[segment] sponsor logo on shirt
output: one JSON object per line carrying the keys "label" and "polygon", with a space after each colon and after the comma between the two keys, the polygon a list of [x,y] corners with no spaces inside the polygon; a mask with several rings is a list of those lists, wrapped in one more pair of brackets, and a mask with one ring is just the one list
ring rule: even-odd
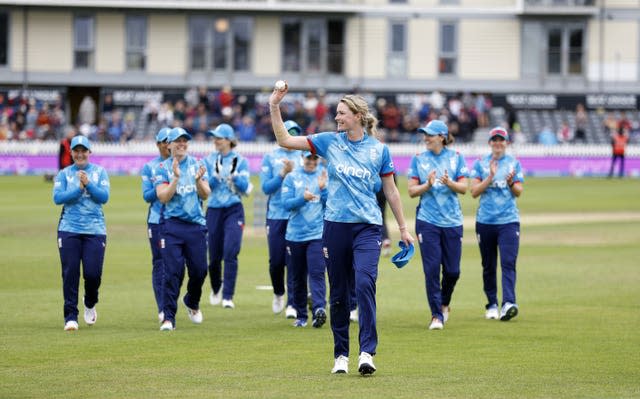
{"label": "sponsor logo on shirt", "polygon": [[344,165],[339,163],[336,168],[337,173],[360,178],[367,179],[371,179],[372,175],[370,171],[362,168],[357,168],[353,166]]}
{"label": "sponsor logo on shirt", "polygon": [[195,184],[190,184],[192,185],[179,185],[176,190],[177,193],[182,196],[189,193],[195,192],[197,189]]}

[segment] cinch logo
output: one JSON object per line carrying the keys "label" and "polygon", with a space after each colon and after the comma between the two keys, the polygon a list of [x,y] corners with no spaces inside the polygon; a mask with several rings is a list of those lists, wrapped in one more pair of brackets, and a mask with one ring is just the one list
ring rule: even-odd
{"label": "cinch logo", "polygon": [[360,178],[367,179],[371,179],[372,175],[370,171],[360,168],[356,168],[352,166],[347,166],[340,164],[336,167],[336,171],[339,173]]}
{"label": "cinch logo", "polygon": [[507,183],[506,180],[494,180],[490,185],[490,187],[497,188],[505,188],[507,187]]}
{"label": "cinch logo", "polygon": [[179,195],[183,196],[186,194],[196,191],[196,186],[192,184],[193,185],[186,185],[178,186],[176,190],[176,191]]}

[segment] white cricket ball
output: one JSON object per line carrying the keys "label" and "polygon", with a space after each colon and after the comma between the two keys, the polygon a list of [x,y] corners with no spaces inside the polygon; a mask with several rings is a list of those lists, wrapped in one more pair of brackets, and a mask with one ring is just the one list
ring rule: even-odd
{"label": "white cricket ball", "polygon": [[281,91],[282,91],[286,88],[286,84],[285,81],[281,80],[279,80],[275,82],[275,89]]}

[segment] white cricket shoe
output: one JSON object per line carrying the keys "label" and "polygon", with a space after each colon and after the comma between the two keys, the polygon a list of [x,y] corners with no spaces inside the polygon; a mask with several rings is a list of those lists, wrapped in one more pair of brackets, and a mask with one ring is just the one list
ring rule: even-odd
{"label": "white cricket shoe", "polygon": [[187,311],[189,318],[194,324],[201,324],[203,320],[203,315],[200,309],[193,309],[188,306],[187,305],[184,301],[183,297],[183,302]]}
{"label": "white cricket shoe", "polygon": [[499,319],[499,315],[498,306],[496,305],[491,305],[486,310],[485,315],[485,319],[491,320],[495,320]]}
{"label": "white cricket shoe", "polygon": [[97,319],[97,312],[94,305],[94,307],[93,308],[89,308],[85,307],[84,314],[84,319],[87,325],[94,325]]}
{"label": "white cricket shoe", "polygon": [[168,320],[165,320],[161,325],[160,327],[160,331],[172,331],[175,329],[172,322]]}
{"label": "white cricket shoe", "polygon": [[450,307],[448,306],[443,305],[441,308],[441,310],[443,317],[443,323],[446,323],[448,320],[450,311]]}
{"label": "white cricket shoe", "polygon": [[351,311],[350,312],[350,317],[349,317],[351,322],[353,322],[357,323],[358,321],[358,311],[359,310],[355,309]]}
{"label": "white cricket shoe", "polygon": [[158,314],[158,319],[159,323],[162,323],[164,320],[164,312],[162,311],[161,310]]}
{"label": "white cricket shoe", "polygon": [[365,352],[361,352],[359,359],[359,363],[358,370],[361,375],[368,375],[372,374],[377,370],[373,362],[373,358],[370,353]]}
{"label": "white cricket shoe", "polygon": [[433,317],[431,322],[429,326],[429,330],[442,330],[443,328],[443,322],[439,319],[437,317]]}
{"label": "white cricket shoe", "polygon": [[347,357],[343,355],[339,355],[335,360],[334,366],[331,371],[332,374],[347,374],[348,372],[348,365],[349,361],[348,357]]}
{"label": "white cricket shoe", "polygon": [[287,319],[293,319],[297,318],[297,311],[293,308],[294,307],[290,305],[286,307],[285,315]]}
{"label": "white cricket shoe", "polygon": [[79,326],[76,320],[70,320],[66,322],[64,326],[64,331],[74,331],[78,330]]}
{"label": "white cricket shoe", "polygon": [[222,301],[222,286],[221,288],[217,293],[211,292],[209,297],[209,301],[212,306],[216,306],[220,304]]}
{"label": "white cricket shoe", "polygon": [[296,319],[292,325],[294,326],[292,327],[306,327],[307,325],[307,321],[300,319]]}
{"label": "white cricket shoe", "polygon": [[280,313],[284,310],[285,304],[285,300],[284,295],[274,295],[272,303],[272,310],[274,314],[278,314]]}
{"label": "white cricket shoe", "polygon": [[515,317],[518,313],[518,306],[515,304],[508,302],[506,302],[502,307],[500,314],[500,320],[503,321],[507,321]]}
{"label": "white cricket shoe", "polygon": [[223,299],[222,302],[222,306],[223,308],[234,309],[235,307],[235,306],[234,302],[230,299]]}

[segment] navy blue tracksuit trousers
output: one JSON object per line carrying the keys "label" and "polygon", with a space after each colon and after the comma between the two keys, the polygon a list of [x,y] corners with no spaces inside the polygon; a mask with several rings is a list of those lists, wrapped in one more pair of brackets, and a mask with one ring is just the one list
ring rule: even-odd
{"label": "navy blue tracksuit trousers", "polygon": [[84,303],[86,308],[93,308],[98,301],[98,291],[100,286],[106,245],[106,235],[83,234],[58,231],[58,246],[62,269],[64,306],[63,310],[65,322],[78,320],[78,297],[80,274],[80,266],[82,262],[82,272],[84,279]]}
{"label": "navy blue tracksuit trousers", "polygon": [[[239,203],[223,208],[207,208],[206,219],[208,234],[209,262],[209,272],[212,290],[216,294],[223,286],[222,297],[224,299],[230,300],[234,297],[236,283],[238,272],[238,255],[241,248],[242,236],[245,222],[244,215],[244,209],[242,203]],[[224,277],[222,280],[222,263],[224,260]]]}
{"label": "navy blue tracksuit trousers", "polygon": [[[460,265],[462,249],[463,226],[449,227],[440,227],[421,220],[416,220],[416,233],[419,240],[425,281],[426,293],[432,316],[443,321],[442,306],[449,306],[455,286],[460,274]],[[442,281],[440,277],[441,265],[442,267]]]}
{"label": "navy blue tracksuit trousers", "polygon": [[359,337],[360,351],[375,355],[378,341],[376,322],[376,284],[382,237],[382,227],[378,225],[359,223],[344,223],[325,221],[323,235],[323,251],[327,264],[330,289],[330,322],[334,338],[334,358],[343,355],[349,357],[349,315],[351,308],[351,287],[355,278],[356,297],[359,313]]}
{"label": "navy blue tracksuit trousers", "polygon": [[163,300],[164,278],[164,262],[162,258],[161,247],[163,224],[148,223],[148,235],[152,257],[152,287],[154,292],[154,296],[157,304],[158,312],[163,311]]}
{"label": "navy blue tracksuit trousers", "polygon": [[[286,241],[285,237],[288,220],[272,219],[266,219],[267,239],[269,253],[269,271],[273,288],[274,294],[280,296],[285,295],[285,270],[289,262],[288,255],[286,249]],[[293,306],[293,274],[289,271],[286,275],[286,282],[287,304]]]}
{"label": "navy blue tracksuit trousers", "polygon": [[487,307],[494,305],[498,305],[497,292],[497,267],[498,251],[500,257],[502,280],[502,292],[503,296],[502,305],[507,302],[516,303],[515,287],[516,281],[516,264],[519,248],[520,226],[519,222],[492,225],[476,222],[476,232],[480,251],[482,259],[483,275],[483,288],[488,301]]}
{"label": "navy blue tracksuit trousers", "polygon": [[326,287],[325,272],[326,268],[322,250],[322,239],[299,242],[288,241],[288,248],[290,251],[290,261],[288,266],[290,271],[293,275],[294,284],[293,289],[293,305],[297,312],[297,319],[304,320],[308,320],[307,301],[308,286],[311,292],[312,308],[313,312],[320,308],[324,309],[326,306]]}
{"label": "navy blue tracksuit trousers", "polygon": [[207,254],[206,227],[199,224],[188,222],[175,218],[166,219],[164,226],[162,255],[165,264],[164,305],[164,319],[172,322],[175,328],[175,318],[180,290],[184,277],[185,263],[187,268],[189,277],[187,285],[187,292],[184,297],[185,304],[192,309],[199,309],[199,304],[202,292],[202,286],[205,280],[207,272]]}

